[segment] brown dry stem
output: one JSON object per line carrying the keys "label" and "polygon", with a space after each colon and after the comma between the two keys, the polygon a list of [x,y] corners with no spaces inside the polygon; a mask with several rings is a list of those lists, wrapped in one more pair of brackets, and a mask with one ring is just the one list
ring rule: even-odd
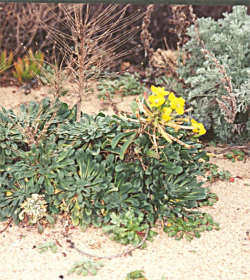
{"label": "brown dry stem", "polygon": [[70,247],[74,249],[80,253],[80,254],[95,258],[104,259],[111,259],[119,257],[122,257],[129,254],[143,245],[143,244],[146,240],[148,236],[149,231],[149,227],[148,227],[144,237],[143,239],[138,245],[131,249],[124,252],[113,255],[107,256],[100,256],[88,253],[85,252],[77,248],[74,243],[70,240],[68,238],[67,242],[70,243]]}
{"label": "brown dry stem", "polygon": [[91,4],[73,5],[69,7],[62,4],[61,6],[67,19],[63,23],[61,18],[57,16],[53,10],[50,11],[58,21],[71,31],[71,36],[64,33],[49,26],[41,20],[41,23],[49,34],[49,39],[56,43],[56,47],[64,53],[66,68],[68,72],[68,77],[74,87],[73,92],[77,98],[77,120],[80,120],[82,103],[87,96],[91,92],[93,82],[98,82],[103,76],[104,70],[109,69],[115,61],[128,55],[138,48],[137,46],[128,51],[124,51],[116,52],[116,50],[128,42],[136,33],[140,28],[137,26],[125,31],[124,28],[135,22],[143,16],[139,10],[125,18],[125,15],[129,5],[119,9],[119,5],[109,5],[104,9],[100,6],[97,12],[91,17]]}

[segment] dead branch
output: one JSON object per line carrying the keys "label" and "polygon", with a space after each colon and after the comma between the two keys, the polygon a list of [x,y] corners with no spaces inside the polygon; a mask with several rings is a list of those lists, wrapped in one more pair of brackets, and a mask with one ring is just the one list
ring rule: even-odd
{"label": "dead branch", "polygon": [[128,254],[129,254],[143,245],[143,244],[146,240],[148,236],[149,231],[149,227],[148,227],[144,237],[143,239],[138,245],[131,249],[121,253],[115,254],[117,255],[104,256],[100,256],[87,253],[82,251],[76,247],[72,241],[68,239],[67,242],[70,243],[70,247],[74,249],[80,253],[80,254],[95,258],[104,259],[111,259],[124,256]]}
{"label": "dead branch", "polygon": [[11,223],[13,219],[11,218],[10,218],[6,225],[0,232],[1,233],[2,233],[8,228]]}

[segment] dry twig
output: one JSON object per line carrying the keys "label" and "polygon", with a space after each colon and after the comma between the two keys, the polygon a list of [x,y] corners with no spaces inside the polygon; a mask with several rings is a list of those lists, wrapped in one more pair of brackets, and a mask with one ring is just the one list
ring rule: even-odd
{"label": "dry twig", "polygon": [[72,241],[68,239],[67,242],[70,243],[70,247],[74,249],[79,252],[79,253],[90,257],[102,259],[111,259],[124,256],[128,254],[129,254],[143,245],[143,244],[146,240],[148,236],[149,231],[149,227],[148,227],[145,235],[143,239],[138,245],[131,249],[121,253],[115,254],[117,255],[104,256],[100,256],[91,254],[84,252],[76,247]]}
{"label": "dry twig", "polygon": [[13,219],[11,218],[10,218],[6,225],[0,232],[1,233],[2,233],[8,228],[11,223]]}

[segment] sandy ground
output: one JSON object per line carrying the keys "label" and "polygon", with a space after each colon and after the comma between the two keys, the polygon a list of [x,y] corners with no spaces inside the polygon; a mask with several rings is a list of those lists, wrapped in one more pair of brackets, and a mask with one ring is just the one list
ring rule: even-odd
{"label": "sandy ground", "polygon": [[[28,104],[29,102],[34,100],[38,102],[42,100],[43,98],[47,97],[52,98],[52,95],[48,93],[48,88],[44,87],[32,89],[30,94],[25,95],[24,91],[17,87],[0,87],[0,106],[8,108],[13,108],[16,112],[22,102]],[[82,106],[82,111],[89,114],[94,114],[103,111],[108,114],[113,114],[114,112],[112,108],[109,104],[109,100],[101,100],[97,97],[98,93],[97,91],[85,97]],[[113,96],[112,101],[115,103],[119,110],[130,111],[130,105],[131,101],[136,97],[134,96],[130,96],[122,97],[118,94]],[[76,102],[76,98],[72,93],[61,98],[62,101],[67,103],[71,108]]]}
{"label": "sandy ground", "polygon": [[[135,250],[132,255],[103,261],[105,265],[96,276],[88,276],[84,279],[125,280],[127,273],[136,270],[144,270],[146,278],[150,280],[160,280],[164,279],[175,280],[243,280],[250,279],[250,221],[249,217],[250,211],[250,159],[248,158],[243,162],[233,163],[225,158],[212,158],[211,161],[219,166],[220,170],[227,170],[237,177],[234,182],[225,182],[219,181],[212,183],[206,183],[219,197],[219,201],[212,207],[204,207],[203,210],[213,216],[214,220],[219,222],[221,230],[202,233],[201,239],[194,239],[191,243],[185,240],[177,241],[168,237],[160,228],[155,228],[159,234],[155,237],[153,243],[147,242],[147,248],[143,250]],[[70,247],[66,241],[69,237],[79,249],[92,254],[107,256],[128,250],[132,246],[123,246],[109,240],[108,236],[104,235],[100,229],[90,228],[84,233],[78,229],[68,227],[68,238],[62,235],[65,227],[59,219],[54,228],[46,228],[42,235],[38,234],[36,228],[11,225],[7,230],[0,234],[0,280],[28,280],[83,279],[75,274],[67,276],[67,272],[74,262],[83,258],[78,252]],[[17,88],[0,88],[0,106],[16,108],[19,103],[34,100],[39,100],[46,95],[46,89],[32,90],[31,94],[26,96],[21,92],[17,92]],[[83,110],[88,113],[97,113],[100,109],[101,103],[94,93],[84,104]],[[53,241],[58,242],[58,250],[55,255],[50,251],[41,254],[37,253],[37,246],[46,241]],[[114,101],[118,103],[118,108],[128,112],[130,102],[134,97],[129,96],[123,99],[116,97]],[[5,223],[0,223],[0,231],[4,227]],[[106,112],[112,113],[111,107]]]}

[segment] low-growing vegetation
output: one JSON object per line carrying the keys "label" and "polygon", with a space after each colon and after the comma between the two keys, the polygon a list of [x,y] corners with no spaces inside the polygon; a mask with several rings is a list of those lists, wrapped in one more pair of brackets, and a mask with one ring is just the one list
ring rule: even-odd
{"label": "low-growing vegetation", "polygon": [[[201,211],[201,207],[214,205],[219,197],[204,185],[205,181],[231,180],[232,175],[227,171],[218,171],[218,165],[208,163],[209,155],[204,149],[199,138],[212,128],[217,138],[223,141],[241,141],[246,140],[249,123],[247,119],[249,103],[246,94],[249,81],[247,77],[248,66],[245,60],[249,55],[245,24],[250,20],[243,7],[235,8],[233,13],[217,23],[210,19],[197,21],[189,7],[192,24],[186,31],[188,36],[179,46],[183,46],[171,77],[155,77],[159,84],[148,86],[142,83],[139,74],[126,74],[122,76],[103,79],[110,62],[122,57],[123,53],[115,53],[114,40],[108,31],[119,33],[122,28],[145,16],[142,30],[145,52],[149,57],[151,75],[153,67],[153,50],[149,47],[151,39],[147,29],[153,9],[151,4],[144,14],[135,13],[125,20],[126,6],[117,12],[112,5],[105,9],[106,13],[98,14],[88,23],[81,20],[83,6],[74,6],[74,11],[68,11],[68,26],[73,33],[66,42],[64,33],[56,32],[44,23],[44,27],[65,53],[64,62],[44,65],[44,53],[28,51],[29,55],[19,59],[14,64],[13,75],[20,83],[35,78],[48,85],[53,97],[20,105],[19,112],[2,107],[0,111],[0,222],[25,223],[36,226],[39,233],[43,233],[43,220],[54,226],[59,216],[70,220],[73,226],[85,231],[90,225],[99,228],[113,240],[124,245],[131,244],[136,248],[146,248],[148,240],[152,242],[156,233],[153,227],[160,227],[168,236],[189,241],[200,237],[202,232],[221,229],[213,217]],[[91,115],[81,112],[85,97],[92,92],[94,82],[98,83],[98,97],[112,99],[112,95],[137,95],[131,105],[131,113],[117,112],[112,116],[102,112]],[[103,263],[84,258],[76,262],[68,272],[84,276],[97,274]],[[0,58],[0,75],[4,74],[13,63],[13,54],[2,50]],[[72,107],[59,99],[66,94],[71,94],[64,86],[66,82],[73,83],[77,103]],[[223,43],[225,38],[231,42],[234,35],[240,36],[241,42],[234,57],[229,58],[230,44]],[[58,245],[52,241],[47,241],[37,247],[39,254],[49,250],[56,254]],[[234,162],[243,160],[246,154],[236,149],[224,156]],[[141,269],[127,274],[126,279],[146,279]],[[140,28],[134,27],[119,37],[123,44]],[[226,38],[224,33],[229,23],[234,27],[233,34]],[[120,254],[110,257],[94,257],[111,259],[125,254]],[[118,20],[114,23],[109,22],[111,15]],[[70,241],[71,247],[84,254]],[[161,82],[170,83],[165,87],[159,86]],[[244,22],[241,35],[237,31]],[[99,29],[103,29],[104,35],[99,34]],[[239,15],[242,22],[238,23]]]}

